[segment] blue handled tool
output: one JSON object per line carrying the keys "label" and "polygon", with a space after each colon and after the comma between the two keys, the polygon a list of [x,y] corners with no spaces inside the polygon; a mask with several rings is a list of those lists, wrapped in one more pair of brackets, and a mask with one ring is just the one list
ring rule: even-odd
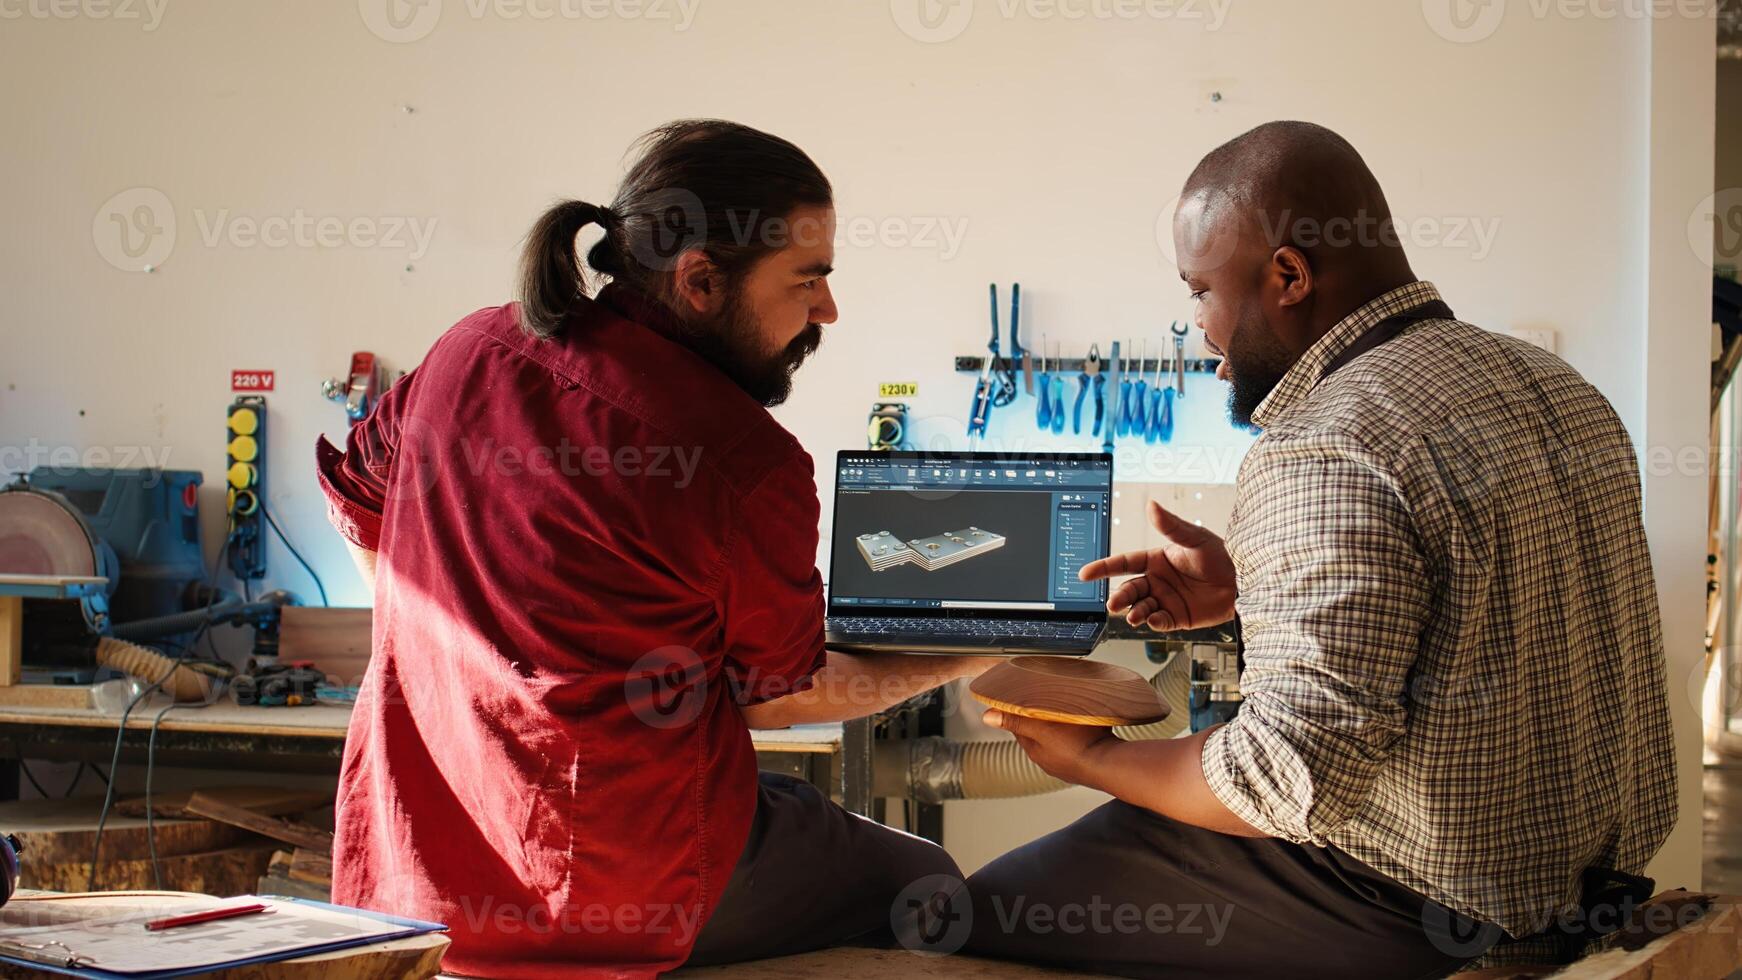
{"label": "blue handled tool", "polygon": [[1140,438],[1146,437],[1152,415],[1149,402],[1149,386],[1145,372],[1147,348],[1147,338],[1145,338],[1138,362],[1137,381],[1134,387],[1133,401],[1134,409],[1131,420],[1132,434]]}
{"label": "blue handled tool", "polygon": [[1164,387],[1160,393],[1161,399],[1158,409],[1159,418],[1156,424],[1157,440],[1164,443],[1170,442],[1173,437],[1175,424],[1175,403],[1176,393],[1172,387]]}
{"label": "blue handled tool", "polygon": [[1145,437],[1146,441],[1151,444],[1157,442],[1160,436],[1160,429],[1164,419],[1164,390],[1172,390],[1165,389],[1161,381],[1161,375],[1164,361],[1159,353],[1155,370],[1155,384],[1151,393]]}
{"label": "blue handled tool", "polygon": [[1043,432],[1050,427],[1052,416],[1052,404],[1051,381],[1047,370],[1046,339],[1043,333],[1043,344],[1041,354],[1041,369],[1039,377],[1036,420],[1038,429]]}
{"label": "blue handled tool", "polygon": [[1050,395],[1052,403],[1052,417],[1051,428],[1053,433],[1058,434],[1064,432],[1065,422],[1064,395],[1065,379],[1059,363],[1062,357],[1062,343],[1058,352],[1060,356],[1054,359],[1055,374],[1052,380]]}
{"label": "blue handled tool", "polygon": [[[1128,432],[1139,437],[1142,435],[1144,413],[1142,404],[1138,397],[1138,382],[1142,376],[1143,360],[1140,356],[1136,361],[1135,373],[1128,367],[1125,376],[1125,390],[1122,394],[1122,434]],[[1137,341],[1133,338],[1127,350],[1128,354],[1137,351]]]}
{"label": "blue handled tool", "polygon": [[[1132,383],[1129,373],[1129,347],[1125,352],[1125,359],[1121,362],[1120,379],[1115,394],[1116,403],[1115,418],[1115,434],[1119,437],[1125,437],[1130,433]],[[1120,357],[1116,349],[1115,358]]]}
{"label": "blue handled tool", "polygon": [[1105,390],[1107,378],[1103,375],[1096,375],[1093,380],[1096,413],[1092,432],[1097,435],[1101,434],[1105,418],[1105,411],[1106,401]]}
{"label": "blue handled tool", "polygon": [[1079,392],[1075,402],[1073,414],[1073,433],[1081,435],[1082,429],[1082,417],[1085,400],[1091,389],[1095,390],[1096,412],[1092,433],[1098,435],[1103,422],[1104,410],[1103,387],[1106,379],[1101,376],[1101,360],[1097,343],[1091,347],[1083,369],[1079,376]]}

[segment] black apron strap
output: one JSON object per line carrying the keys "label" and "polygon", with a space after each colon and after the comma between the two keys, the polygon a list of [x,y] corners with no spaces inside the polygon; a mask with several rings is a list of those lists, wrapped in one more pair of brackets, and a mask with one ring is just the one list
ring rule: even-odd
{"label": "black apron strap", "polygon": [[1435,300],[1418,307],[1393,315],[1380,322],[1363,334],[1328,363],[1320,376],[1321,381],[1364,354],[1393,339],[1413,325],[1428,320],[1455,319],[1455,314],[1444,301]]}

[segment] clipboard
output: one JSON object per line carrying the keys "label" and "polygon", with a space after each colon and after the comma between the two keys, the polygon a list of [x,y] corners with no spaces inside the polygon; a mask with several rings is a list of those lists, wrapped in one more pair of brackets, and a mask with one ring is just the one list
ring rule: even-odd
{"label": "clipboard", "polygon": [[0,939],[0,962],[66,976],[97,978],[101,980],[164,980],[259,964],[276,962],[393,941],[423,934],[447,931],[446,925],[311,900],[284,896],[262,896],[276,903],[314,908],[344,915],[371,919],[394,928],[386,933],[320,943],[258,955],[237,957],[168,970],[121,971],[100,968],[71,945],[52,940],[28,945]]}

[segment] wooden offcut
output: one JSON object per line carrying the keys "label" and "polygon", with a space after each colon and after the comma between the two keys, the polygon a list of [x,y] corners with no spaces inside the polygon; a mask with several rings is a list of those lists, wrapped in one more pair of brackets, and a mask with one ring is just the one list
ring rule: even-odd
{"label": "wooden offcut", "polygon": [[0,687],[18,684],[22,674],[22,649],[23,597],[14,595],[0,595]]}
{"label": "wooden offcut", "polygon": [[331,885],[333,871],[332,855],[299,848],[294,852],[288,870],[288,877],[304,882]]}
{"label": "wooden offcut", "polygon": [[283,663],[307,661],[340,686],[353,686],[361,683],[370,658],[371,648],[372,612],[370,608],[287,607],[282,610],[279,639],[279,657]]}
{"label": "wooden offcut", "polygon": [[[334,799],[331,790],[316,789],[278,788],[258,786],[224,786],[181,791],[155,793],[152,799],[152,812],[159,817],[197,817],[186,808],[194,793],[198,792],[213,800],[266,816],[286,816],[329,807]],[[130,816],[143,816],[145,812],[145,797],[133,797],[115,802],[114,812]]]}
{"label": "wooden offcut", "polygon": [[74,685],[19,683],[10,685],[0,685],[0,707],[57,708],[80,710],[89,709],[92,705],[92,685]]}
{"label": "wooden offcut", "polygon": [[301,823],[263,815],[224,802],[203,792],[195,792],[186,805],[188,812],[253,832],[269,838],[331,855],[333,841],[333,834]]}
{"label": "wooden offcut", "polygon": [[[327,902],[331,900],[330,859],[301,849],[294,852],[280,850],[275,852],[266,873],[258,880],[255,890],[256,894],[295,897]],[[324,860],[328,878],[319,881],[314,878],[315,866],[309,862]],[[302,877],[293,877],[293,869],[297,868],[300,861]]]}

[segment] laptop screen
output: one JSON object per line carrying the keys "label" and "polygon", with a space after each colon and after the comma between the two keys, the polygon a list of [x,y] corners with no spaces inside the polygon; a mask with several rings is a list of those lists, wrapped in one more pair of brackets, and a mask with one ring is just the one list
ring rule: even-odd
{"label": "laptop screen", "polygon": [[942,454],[843,452],[838,457],[831,563],[830,598],[832,612],[936,612],[993,610],[1010,613],[1105,613],[1109,583],[1079,581],[1079,568],[1109,554],[1112,456],[1084,454]]}

